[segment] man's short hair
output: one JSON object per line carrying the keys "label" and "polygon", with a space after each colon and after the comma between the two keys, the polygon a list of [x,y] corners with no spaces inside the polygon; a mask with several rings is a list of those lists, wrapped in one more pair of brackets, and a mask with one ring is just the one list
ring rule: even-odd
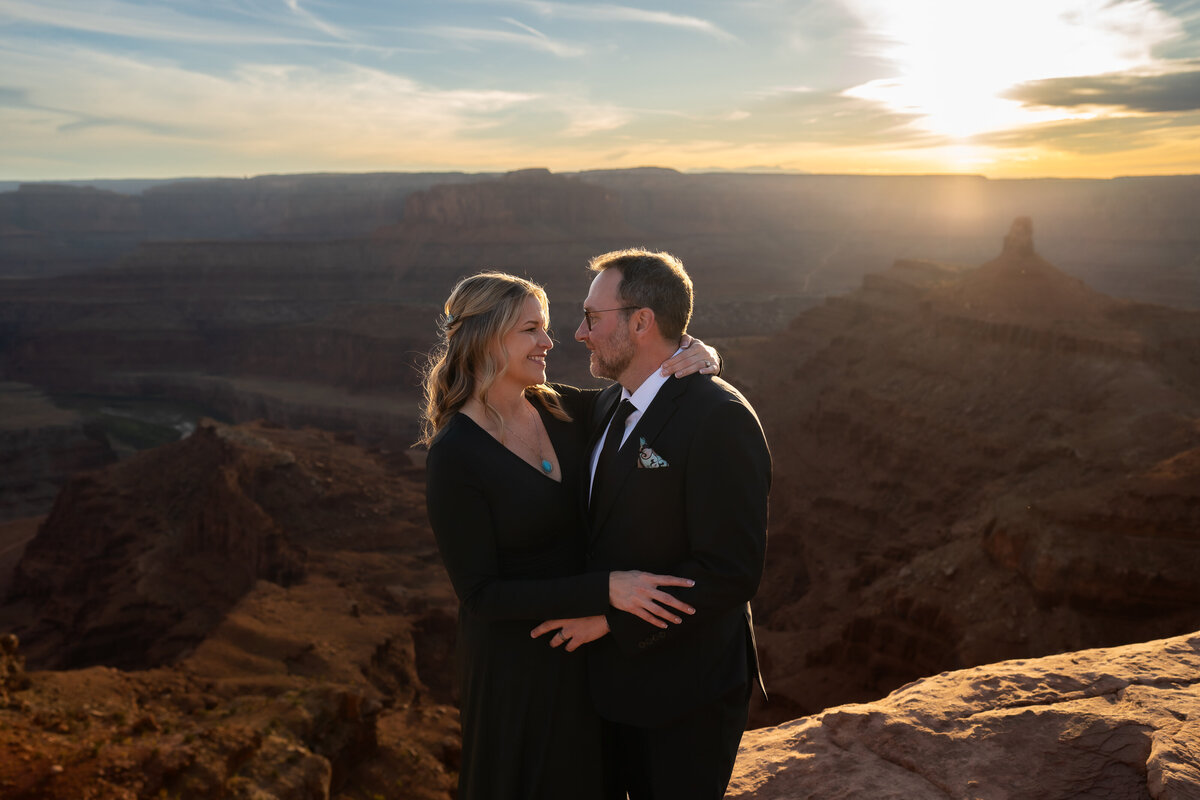
{"label": "man's short hair", "polygon": [[588,269],[598,273],[614,268],[620,270],[622,278],[617,290],[618,296],[623,304],[652,309],[664,340],[675,341],[686,331],[693,309],[693,285],[680,259],[669,253],[633,248],[606,253],[592,258]]}

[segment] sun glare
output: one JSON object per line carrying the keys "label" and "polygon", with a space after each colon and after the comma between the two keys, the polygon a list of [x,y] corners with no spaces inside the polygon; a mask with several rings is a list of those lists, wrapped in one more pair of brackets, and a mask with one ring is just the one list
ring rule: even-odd
{"label": "sun glare", "polygon": [[939,0],[913,0],[901,4],[883,0],[846,0],[868,31],[867,54],[891,63],[896,75],[847,89],[846,95],[876,102],[895,110],[917,115],[921,126],[934,133],[963,138],[979,133],[1056,120],[1086,118],[1096,112],[1057,108],[1029,108],[1001,96],[1020,83],[1053,78],[1101,74],[1155,66],[1152,47],[1182,34],[1181,24],[1147,0],[1013,0],[1004,4]]}

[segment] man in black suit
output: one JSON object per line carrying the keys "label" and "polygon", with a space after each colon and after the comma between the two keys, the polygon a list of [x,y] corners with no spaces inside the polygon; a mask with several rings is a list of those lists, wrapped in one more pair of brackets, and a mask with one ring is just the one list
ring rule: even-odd
{"label": "man in black suit", "polygon": [[[760,423],[745,397],[721,379],[699,373],[679,380],[660,376],[658,366],[675,352],[692,313],[692,284],[680,261],[670,254],[628,249],[596,257],[589,266],[596,274],[584,305],[585,318],[575,335],[590,351],[592,374],[617,381],[598,395],[590,422],[594,431],[586,492],[589,524],[588,571],[636,569],[694,579],[695,587],[671,591],[695,610],[677,624],[659,627],[612,607],[602,622],[608,633],[586,647],[594,704],[607,723],[619,791],[633,800],[716,800],[724,795],[746,720],[751,687],[760,683],[749,602],[759,586],[764,560],[771,461]],[[619,411],[624,401],[632,401],[633,409]]]}

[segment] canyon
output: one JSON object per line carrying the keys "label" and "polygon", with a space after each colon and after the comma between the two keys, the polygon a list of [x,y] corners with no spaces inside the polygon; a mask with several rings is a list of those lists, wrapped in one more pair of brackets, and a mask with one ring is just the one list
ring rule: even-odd
{"label": "canyon", "polygon": [[[722,350],[726,376],[756,404],[775,458],[767,571],[754,605],[769,702],[755,701],[732,796],[770,797],[835,791],[819,775],[846,774],[846,787],[915,787],[907,797],[990,796],[1010,777],[990,755],[1099,717],[1089,705],[1059,714],[1054,702],[1114,705],[1097,730],[1155,730],[1092,761],[1155,798],[1182,797],[1194,735],[1136,709],[1152,701],[1187,717],[1195,683],[1151,684],[1144,676],[1192,662],[1200,618],[1200,334],[1194,180],[1029,183],[962,178],[857,179],[835,176],[687,176],[653,169],[562,176],[539,171],[414,185],[362,230],[302,240],[276,221],[282,202],[259,204],[255,232],[221,241],[141,240],[110,262],[65,274],[6,278],[0,304],[0,375],[13,431],[45,431],[12,470],[46,477],[5,482],[0,564],[0,645],[0,788],[15,798],[113,797],[262,790],[280,797],[451,796],[458,734],[451,677],[455,604],[424,517],[421,453],[415,450],[416,374],[452,277],[485,265],[526,273],[548,286],[559,339],[569,337],[589,255],[638,240],[680,252],[698,284],[695,332]],[[48,398],[88,394],[190,401],[210,415],[189,437],[134,454],[82,414],[55,407]],[[592,386],[577,344],[564,340],[550,355],[552,377]],[[878,754],[852,770],[837,751]]]}

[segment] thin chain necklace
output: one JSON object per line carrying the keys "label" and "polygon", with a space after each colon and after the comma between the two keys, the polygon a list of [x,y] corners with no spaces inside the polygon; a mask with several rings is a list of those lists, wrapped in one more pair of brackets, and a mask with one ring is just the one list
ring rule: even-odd
{"label": "thin chain necklace", "polygon": [[502,422],[504,429],[515,436],[540,459],[540,467],[545,474],[550,475],[553,470],[553,464],[545,456],[541,427],[538,423],[536,413],[526,401],[526,406],[531,416],[531,420],[537,436],[538,446],[534,447],[529,441],[514,429],[508,426],[506,422]]}

